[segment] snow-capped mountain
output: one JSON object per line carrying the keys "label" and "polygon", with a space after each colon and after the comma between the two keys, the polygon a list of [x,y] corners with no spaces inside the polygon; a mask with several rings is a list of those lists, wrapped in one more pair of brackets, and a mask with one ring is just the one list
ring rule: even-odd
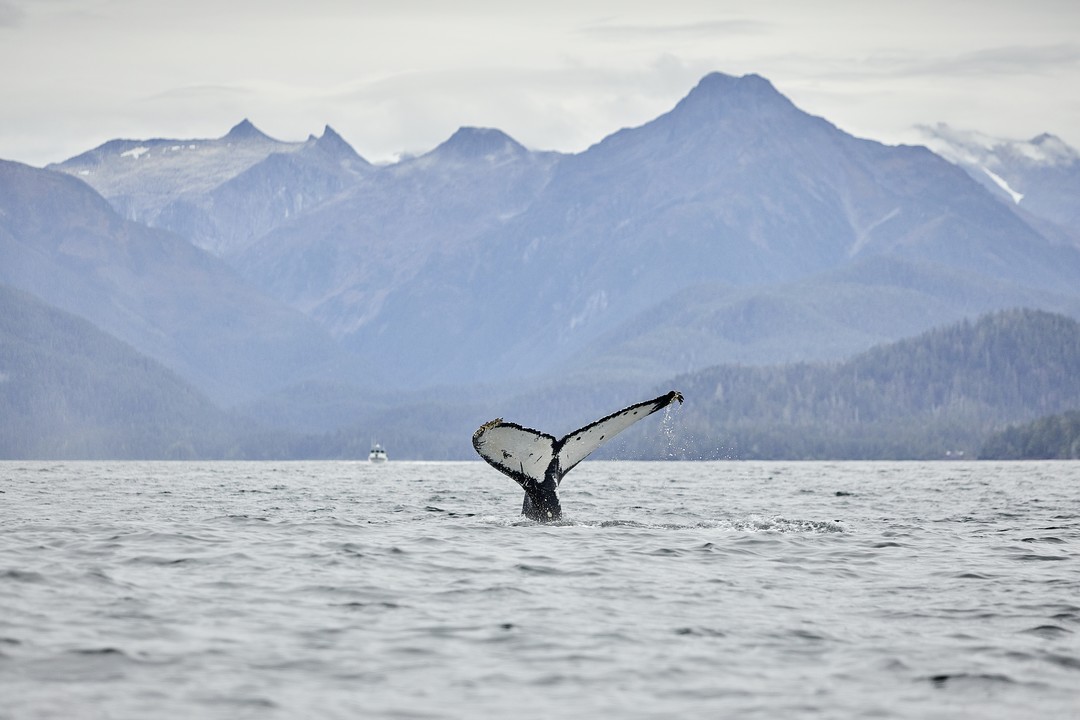
{"label": "snow-capped mountain", "polygon": [[282,142],[268,137],[246,119],[234,127],[223,137],[215,139],[183,139],[114,140],[49,168],[78,176],[115,204],[127,202],[130,209],[129,218],[145,223],[154,219],[146,212],[165,203],[158,198],[206,193],[275,153],[292,153],[301,149],[305,143]]}
{"label": "snow-capped mountain", "polygon": [[1039,217],[1080,233],[1080,152],[1053,135],[1043,134],[1029,140],[1002,139],[974,131],[956,129],[942,123],[917,128],[928,147],[942,156],[966,169],[973,177],[1000,197]]}
{"label": "snow-capped mountain", "polygon": [[328,125],[320,137],[311,136],[305,142],[285,142],[270,138],[245,119],[221,138],[189,140],[162,139],[144,140],[114,140],[66,161],[48,167],[81,178],[102,195],[126,218],[177,232],[195,244],[220,256],[331,198],[366,175],[372,168]]}

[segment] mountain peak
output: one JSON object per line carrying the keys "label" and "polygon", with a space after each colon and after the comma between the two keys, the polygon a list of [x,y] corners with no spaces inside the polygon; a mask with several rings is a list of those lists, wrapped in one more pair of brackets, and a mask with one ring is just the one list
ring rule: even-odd
{"label": "mountain peak", "polygon": [[331,155],[358,159],[362,159],[352,146],[339,135],[331,126],[327,124],[324,129],[322,136],[315,140],[315,146]]}
{"label": "mountain peak", "polygon": [[780,95],[770,81],[758,74],[749,74],[742,76],[734,76],[719,72],[713,72],[704,76],[691,91],[688,96],[701,95],[713,96],[723,94],[738,93],[745,96],[756,95],[764,96]]}
{"label": "mountain peak", "polygon": [[1030,141],[1030,145],[1037,149],[1042,156],[1040,159],[1049,164],[1060,165],[1070,165],[1080,162],[1080,154],[1060,138],[1050,133],[1042,133]]}
{"label": "mountain peak", "polygon": [[700,119],[717,118],[733,110],[740,109],[759,111],[763,109],[785,109],[794,108],[791,102],[774,87],[770,81],[759,75],[750,74],[739,77],[713,72],[703,77],[685,98],[676,105],[673,113],[680,115],[688,115]]}
{"label": "mountain peak", "polygon": [[253,125],[249,119],[245,118],[228,132],[224,139],[230,141],[259,140],[269,140],[270,138]]}
{"label": "mountain peak", "polygon": [[461,127],[450,138],[436,148],[434,152],[440,155],[460,159],[490,159],[503,156],[514,156],[528,152],[525,148],[507,134],[497,129],[472,127]]}

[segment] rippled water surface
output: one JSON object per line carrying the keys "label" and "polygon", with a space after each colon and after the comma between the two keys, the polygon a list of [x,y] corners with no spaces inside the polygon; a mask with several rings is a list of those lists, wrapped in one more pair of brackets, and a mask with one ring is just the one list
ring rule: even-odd
{"label": "rippled water surface", "polygon": [[521,492],[484,463],[390,463],[381,467],[360,463],[0,463],[0,718],[656,718],[681,717],[1080,718],[1080,463],[582,463],[563,482],[564,521],[547,527],[519,518]]}

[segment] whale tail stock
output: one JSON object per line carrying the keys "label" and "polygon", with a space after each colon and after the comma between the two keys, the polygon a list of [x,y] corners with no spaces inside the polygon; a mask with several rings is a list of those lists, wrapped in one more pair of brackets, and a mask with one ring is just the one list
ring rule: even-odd
{"label": "whale tail stock", "polygon": [[484,460],[519,484],[525,492],[522,514],[534,520],[549,521],[558,519],[562,514],[557,490],[563,476],[600,446],[638,421],[676,402],[683,403],[683,395],[677,391],[672,391],[657,398],[632,405],[593,422],[558,439],[549,434],[513,423],[508,423],[499,418],[484,424],[472,436],[473,447]]}

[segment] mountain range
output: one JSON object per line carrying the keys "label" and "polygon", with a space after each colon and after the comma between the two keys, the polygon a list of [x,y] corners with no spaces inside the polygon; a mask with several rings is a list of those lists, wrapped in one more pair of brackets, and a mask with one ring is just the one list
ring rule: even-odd
{"label": "mountain range", "polygon": [[620,130],[578,154],[530,151],[498,129],[463,128],[430,152],[388,165],[367,163],[331,127],[301,143],[275,141],[246,121],[214,140],[116,140],[43,170],[0,162],[0,281],[90,322],[185,378],[220,407],[236,408],[270,426],[324,432],[340,428],[352,417],[410,407],[436,425],[450,404],[485,396],[501,407],[535,407],[538,423],[559,420],[568,410],[558,396],[573,392],[584,415],[672,378],[718,365],[837,360],[939,326],[1004,308],[1031,307],[1080,318],[1080,221],[1076,217],[1077,153],[1049,135],[1024,145],[964,144],[968,137],[939,127],[926,131],[937,151],[856,138],[795,106],[762,77],[708,74],[670,111],[643,126]]}

